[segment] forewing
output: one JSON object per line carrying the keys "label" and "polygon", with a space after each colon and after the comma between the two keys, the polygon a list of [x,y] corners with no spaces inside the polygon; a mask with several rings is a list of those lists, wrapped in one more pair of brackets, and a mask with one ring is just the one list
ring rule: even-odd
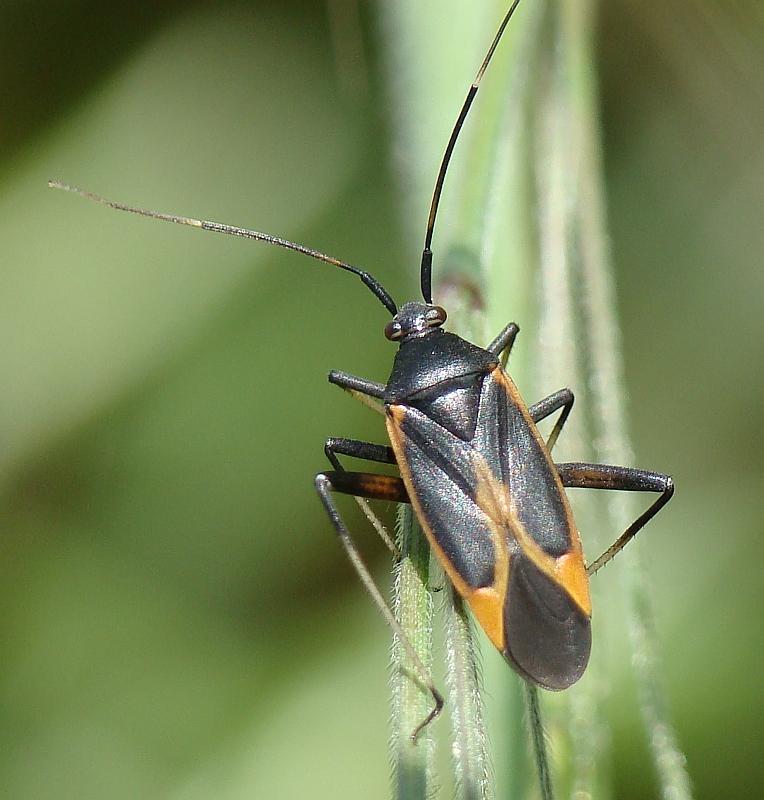
{"label": "forewing", "polygon": [[430,542],[445,560],[444,565],[459,589],[472,590],[492,585],[494,580],[495,546],[491,522],[475,500],[475,472],[472,446],[450,433],[419,410],[409,406],[395,405],[390,408],[388,416],[388,430],[404,482]]}
{"label": "forewing", "polygon": [[522,527],[547,555],[557,557],[568,553],[577,541],[573,520],[561,482],[535,426],[516,388],[504,371],[498,368],[485,378],[472,447],[484,459],[497,483],[505,487],[512,501],[513,511]]}
{"label": "forewing", "polygon": [[458,591],[464,596],[495,645],[522,675],[549,689],[561,689],[578,679],[585,668],[590,648],[588,587],[578,537],[562,486],[550,458],[513,384],[499,367],[484,377],[473,438],[468,442],[459,438],[414,407],[396,404],[388,407],[388,429],[405,484],[429,541]]}

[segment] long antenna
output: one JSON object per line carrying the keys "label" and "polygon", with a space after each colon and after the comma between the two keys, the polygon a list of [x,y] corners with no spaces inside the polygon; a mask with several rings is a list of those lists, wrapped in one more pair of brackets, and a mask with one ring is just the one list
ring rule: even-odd
{"label": "long antenna", "polygon": [[469,90],[453,129],[444,154],[437,177],[428,219],[424,247],[422,255],[420,278],[423,298],[426,303],[432,303],[432,253],[431,246],[435,221],[446,173],[456,142],[485,72],[504,31],[520,0],[514,0],[503,20],[491,44],[479,70]]}
{"label": "long antenna", "polygon": [[105,198],[96,194],[56,180],[48,180],[48,186],[70,192],[114,209],[120,210],[143,216],[202,229],[256,240],[301,253],[357,275],[362,281],[393,316],[397,313],[397,307],[390,295],[379,282],[379,281],[366,271],[321,252],[281,238],[256,231],[216,222],[169,214],[131,206]]}

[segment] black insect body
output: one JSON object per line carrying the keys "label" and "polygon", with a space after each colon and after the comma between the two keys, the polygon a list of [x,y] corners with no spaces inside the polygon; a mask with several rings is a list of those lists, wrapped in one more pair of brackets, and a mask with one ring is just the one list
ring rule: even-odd
{"label": "black insect body", "polygon": [[[386,337],[401,342],[386,386],[338,372],[330,373],[330,381],[341,387],[383,401],[391,448],[355,440],[329,439],[326,450],[335,470],[317,475],[316,484],[329,515],[344,542],[350,537],[331,497],[332,490],[366,498],[411,502],[430,544],[459,594],[463,597],[495,646],[523,677],[549,690],[563,690],[580,678],[588,662],[591,640],[588,576],[609,560],[668,500],[674,488],[668,476],[628,468],[582,463],[553,464],[550,452],[573,406],[573,394],[565,388],[528,408],[501,364],[501,354],[509,354],[519,329],[511,322],[485,350],[441,328],[447,316],[442,308],[426,303],[407,303],[386,327]],[[661,492],[659,499],[588,570],[564,486]],[[399,466],[401,477],[344,471],[336,456],[346,455]],[[558,410],[562,412],[547,442],[541,438],[535,424]]]}
{"label": "black insect body", "polygon": [[[410,302],[399,308],[378,280],[364,270],[313,249],[263,233],[219,223],[138,209],[56,182],[50,183],[117,209],[190,226],[255,239],[304,254],[357,275],[393,317],[384,330],[387,338],[400,344],[386,385],[334,371],[328,380],[374,405],[382,402],[390,446],[349,439],[329,438],[324,449],[333,469],[316,476],[316,486],[328,514],[361,579],[400,640],[436,702],[433,710],[414,735],[440,711],[442,700],[361,559],[333,500],[333,492],[412,504],[431,547],[459,594],[464,598],[492,642],[521,677],[549,690],[563,690],[580,678],[588,662],[591,645],[589,577],[612,558],[671,498],[674,486],[667,475],[630,468],[588,463],[554,463],[550,454],[575,402],[572,392],[565,388],[528,407],[500,363],[509,355],[519,329],[510,322],[485,349],[442,329],[447,313],[431,301],[432,236],[442,187],[454,145],[489,61],[519,0],[515,0],[502,22],[464,102],[441,163],[428,220],[420,273],[423,302]],[[586,567],[579,536],[565,491],[568,487],[655,492],[660,496],[598,559]],[[339,455],[397,465],[401,477],[344,470]],[[545,442],[535,424],[559,411],[559,417]]]}
{"label": "black insect body", "polygon": [[[529,412],[499,361],[500,350],[511,347],[517,328],[512,325],[487,351],[439,328],[428,328],[425,332],[402,340],[384,397],[388,431],[407,491],[430,542],[460,594],[465,598],[496,647],[522,675],[549,689],[564,689],[580,677],[588,660],[591,642],[589,622],[591,607],[579,540],[562,484]],[[426,306],[411,305],[403,308],[426,314]],[[414,364],[426,365],[412,375]]]}

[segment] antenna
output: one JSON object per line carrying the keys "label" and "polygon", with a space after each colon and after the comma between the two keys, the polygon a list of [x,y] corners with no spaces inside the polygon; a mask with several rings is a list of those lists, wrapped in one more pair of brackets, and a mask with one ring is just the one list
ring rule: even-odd
{"label": "antenna", "polygon": [[48,187],[70,192],[111,208],[155,219],[221,233],[252,239],[301,253],[357,275],[360,279],[394,317],[397,312],[397,307],[390,295],[379,282],[379,281],[366,271],[321,252],[278,237],[256,231],[211,221],[163,213],[131,206],[105,198],[96,194],[56,180],[48,180]]}
{"label": "antenna", "polygon": [[447,170],[456,142],[485,72],[504,31],[520,0],[515,0],[503,19],[473,82],[470,87],[451,134],[443,157],[437,177],[429,214],[421,265],[420,279],[423,298],[426,303],[432,303],[432,260],[433,256],[431,248],[434,226],[440,199]]}

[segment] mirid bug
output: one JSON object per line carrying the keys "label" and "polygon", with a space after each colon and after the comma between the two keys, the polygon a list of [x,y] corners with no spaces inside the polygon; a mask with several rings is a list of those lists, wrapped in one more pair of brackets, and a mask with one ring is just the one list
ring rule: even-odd
{"label": "mirid bug", "polygon": [[[314,481],[324,507],[359,576],[403,644],[434,699],[434,708],[413,736],[439,713],[443,701],[362,561],[332,496],[337,492],[363,498],[411,503],[430,545],[459,594],[463,597],[493,644],[523,678],[548,690],[563,690],[582,677],[591,649],[589,578],[606,563],[671,499],[674,484],[666,474],[624,467],[585,463],[554,463],[551,452],[573,406],[574,395],[567,387],[528,407],[501,364],[512,348],[520,328],[511,321],[485,349],[443,329],[447,311],[433,303],[431,243],[443,184],[456,141],[489,62],[519,1],[515,0],[500,25],[460,111],[442,159],[429,212],[420,270],[422,301],[408,302],[399,308],[382,284],[365,270],[305,246],[253,230],[131,207],[55,181],[50,186],[69,190],[111,207],[158,219],[252,239],[294,250],[357,275],[392,317],[384,329],[388,340],[399,343],[389,379],[384,384],[336,371],[329,373],[330,382],[380,407],[384,414],[390,445],[340,438],[327,439],[324,451],[333,469],[319,473]],[[597,560],[587,566],[565,487],[652,492],[660,495]],[[349,471],[342,466],[340,455],[399,467],[399,476]],[[559,411],[559,416],[546,442],[536,424]]]}

